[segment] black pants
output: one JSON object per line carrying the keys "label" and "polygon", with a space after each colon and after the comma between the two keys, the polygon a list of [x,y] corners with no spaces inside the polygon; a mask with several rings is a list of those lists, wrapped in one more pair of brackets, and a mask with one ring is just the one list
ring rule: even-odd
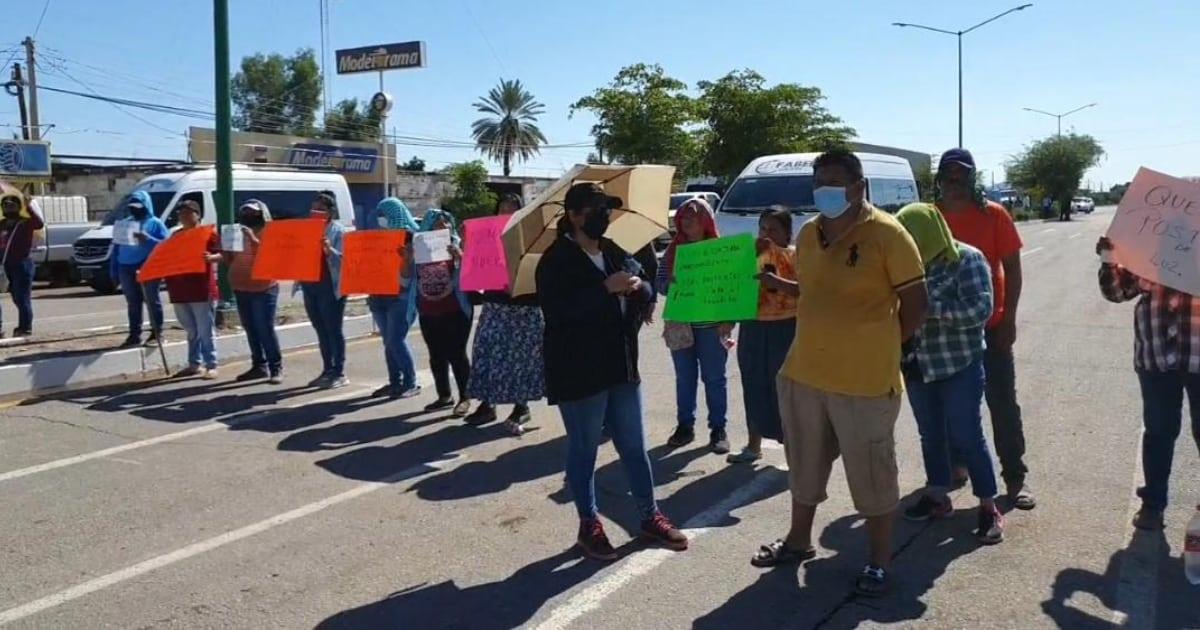
{"label": "black pants", "polygon": [[994,332],[988,331],[988,349],[985,356],[986,383],[985,396],[990,412],[997,454],[1001,464],[1001,476],[1008,486],[1018,486],[1024,482],[1028,470],[1023,461],[1025,442],[1021,412],[1016,396],[1015,369],[1012,349],[999,349],[994,342]]}
{"label": "black pants", "polygon": [[470,372],[470,366],[467,350],[471,322],[465,313],[459,311],[449,314],[429,317],[420,316],[420,329],[430,355],[430,365],[439,399],[451,398],[449,373],[452,368],[457,386],[460,400],[465,400]]}

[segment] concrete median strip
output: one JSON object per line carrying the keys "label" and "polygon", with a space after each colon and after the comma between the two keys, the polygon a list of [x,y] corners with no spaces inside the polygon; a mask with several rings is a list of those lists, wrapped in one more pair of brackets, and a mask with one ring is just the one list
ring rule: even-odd
{"label": "concrete median strip", "polygon": [[[0,366],[0,400],[33,394],[124,380],[134,380],[162,373],[162,362],[156,347],[143,348],[102,350]],[[281,347],[284,352],[317,344],[316,335],[308,321],[276,327]],[[218,355],[223,363],[244,358],[250,355],[244,332],[218,336],[216,342]],[[372,317],[364,315],[346,318],[344,327],[346,339],[352,339],[368,336],[374,332]],[[175,342],[164,345],[168,365],[172,370],[186,366],[186,342]]]}

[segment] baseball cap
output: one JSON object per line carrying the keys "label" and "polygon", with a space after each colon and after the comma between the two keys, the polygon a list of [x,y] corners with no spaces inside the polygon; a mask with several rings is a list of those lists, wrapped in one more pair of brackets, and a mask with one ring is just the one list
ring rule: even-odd
{"label": "baseball cap", "polygon": [[564,209],[569,210],[580,210],[586,207],[598,207],[606,209],[617,209],[623,205],[623,200],[617,197],[607,195],[599,184],[593,183],[576,183],[567,192],[564,199]]}
{"label": "baseball cap", "polygon": [[976,167],[974,158],[969,150],[962,148],[953,148],[943,153],[939,161],[939,170],[948,165],[955,164],[962,166],[973,171]]}
{"label": "baseball cap", "polygon": [[140,201],[135,199],[127,203],[127,208],[145,209],[145,205]]}

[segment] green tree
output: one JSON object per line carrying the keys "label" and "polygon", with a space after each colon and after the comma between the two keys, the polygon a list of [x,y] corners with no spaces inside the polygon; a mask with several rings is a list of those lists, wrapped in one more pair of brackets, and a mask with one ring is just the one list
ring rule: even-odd
{"label": "green tree", "polygon": [[935,199],[934,187],[935,183],[934,177],[931,168],[927,166],[921,166],[914,172],[914,176],[919,195],[919,199],[923,202],[932,203]]}
{"label": "green tree", "polygon": [[261,53],[243,58],[239,72],[232,78],[231,97],[235,109],[234,126],[243,131],[299,135],[311,135],[316,118],[316,110],[320,101],[322,88],[321,74],[313,49],[298,50],[291,58],[277,54],[265,55]]}
{"label": "green tree", "polygon": [[686,84],[666,75],[660,65],[637,64],[621,69],[610,84],[579,100],[570,107],[571,116],[582,110],[590,111],[598,120],[592,129],[599,159],[627,164],[648,163],[671,164],[685,168],[696,153],[696,141],[688,127],[699,122],[694,101],[686,92]]}
{"label": "green tree", "polygon": [[1104,151],[1097,141],[1089,135],[1068,134],[1061,136],[1054,136],[1035,142],[1006,164],[1007,180],[1020,189],[1030,190],[1034,200],[1048,196],[1059,203],[1061,207],[1068,207],[1076,193],[1085,172],[1097,164]]}
{"label": "green tree", "polygon": [[371,108],[369,101],[360,103],[357,99],[344,99],[325,112],[321,136],[325,138],[344,140],[378,142],[380,137],[380,113]]}
{"label": "green tree", "polygon": [[426,167],[426,162],[418,157],[414,155],[408,162],[400,166],[400,169],[404,171],[417,172],[424,172]]}
{"label": "green tree", "polygon": [[479,151],[494,161],[501,162],[504,176],[510,175],[513,158],[527,161],[540,153],[539,146],[548,142],[536,123],[538,118],[544,111],[544,106],[517,80],[503,80],[472,106],[479,112],[490,116],[472,122],[472,133]]}
{"label": "green tree", "polygon": [[822,105],[823,97],[818,88],[789,83],[767,87],[764,77],[749,69],[730,73],[716,81],[703,81],[698,84],[700,111],[707,125],[700,163],[703,172],[732,180],[750,161],[763,155],[824,150],[844,144],[856,133]]}
{"label": "green tree", "polygon": [[442,208],[451,211],[459,221],[484,216],[490,216],[495,209],[498,199],[497,195],[487,188],[488,171],[482,161],[476,161],[452,164],[441,171],[448,176],[453,190],[450,195],[442,198]]}

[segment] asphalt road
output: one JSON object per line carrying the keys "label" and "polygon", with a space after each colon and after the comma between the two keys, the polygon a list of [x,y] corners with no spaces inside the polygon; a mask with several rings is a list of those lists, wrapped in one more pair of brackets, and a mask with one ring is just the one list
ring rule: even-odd
{"label": "asphalt road", "polygon": [[[495,425],[478,429],[419,409],[434,396],[393,403],[367,400],[363,395],[382,382],[378,340],[354,342],[348,359],[352,387],[332,393],[302,389],[319,365],[311,351],[287,357],[288,383],[281,387],[190,381],[84,392],[18,404],[0,413],[0,622],[18,628],[567,628],[840,628],[883,625],[958,628],[1200,627],[1200,589],[1186,585],[1180,557],[1184,526],[1200,496],[1200,459],[1189,437],[1179,439],[1166,533],[1134,535],[1129,523],[1138,481],[1139,397],[1132,367],[1132,307],[1106,304],[1096,290],[1094,243],[1111,216],[1104,210],[1073,223],[1024,224],[1026,281],[1017,350],[1020,397],[1025,410],[1032,484],[1041,503],[1035,511],[1010,514],[1006,543],[981,548],[969,534],[975,520],[969,490],[956,494],[957,516],[932,525],[899,524],[896,537],[897,592],[876,601],[851,596],[849,583],[864,561],[863,537],[839,470],[818,516],[820,557],[801,568],[761,571],[747,562],[757,546],[784,533],[788,514],[783,453],[776,447],[759,467],[732,467],[699,446],[671,452],[662,446],[673,427],[673,377],[667,352],[653,330],[642,333],[647,423],[661,507],[693,535],[691,549],[681,554],[645,548],[630,537],[637,522],[612,447],[603,447],[597,482],[601,508],[622,558],[607,566],[582,559],[570,549],[577,525],[563,481],[564,432],[553,408],[534,407],[536,431],[515,439]],[[897,428],[902,489],[911,493],[924,483],[915,425],[906,407]],[[744,415],[734,402],[730,430],[736,447],[744,442]],[[741,400],[736,368],[731,360],[731,399]]]}

